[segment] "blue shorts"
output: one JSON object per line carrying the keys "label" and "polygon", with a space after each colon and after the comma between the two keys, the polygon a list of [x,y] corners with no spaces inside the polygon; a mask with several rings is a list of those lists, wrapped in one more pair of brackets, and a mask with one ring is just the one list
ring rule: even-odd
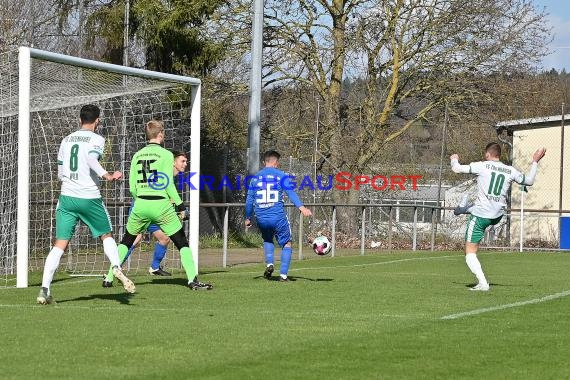
{"label": "blue shorts", "polygon": [[261,232],[264,242],[273,243],[275,237],[280,247],[284,247],[288,242],[292,241],[292,235],[290,225],[288,220],[285,215],[285,217],[277,219],[267,220],[263,220],[257,219],[257,225]]}
{"label": "blue shorts", "polygon": [[[148,232],[152,234],[153,233],[161,229],[160,228],[158,225],[154,224],[150,224],[147,229]],[[130,215],[134,206],[134,201],[132,201],[129,210],[129,215]]]}

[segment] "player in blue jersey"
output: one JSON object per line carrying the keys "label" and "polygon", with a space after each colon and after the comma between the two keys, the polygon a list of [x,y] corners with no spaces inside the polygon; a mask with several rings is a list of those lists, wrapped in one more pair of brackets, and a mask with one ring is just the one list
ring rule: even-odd
{"label": "player in blue jersey", "polygon": [[311,210],[305,207],[294,190],[292,184],[287,182],[287,175],[282,171],[278,169],[280,154],[272,149],[264,153],[264,162],[265,168],[258,172],[249,184],[245,209],[245,227],[251,226],[251,218],[255,212],[257,223],[264,241],[264,249],[266,268],[264,272],[264,277],[270,279],[274,270],[274,237],[281,248],[280,281],[288,282],[288,272],[292,256],[292,237],[291,230],[284,206],[283,194],[285,193],[293,204],[298,208],[303,215],[307,217],[312,215]]}

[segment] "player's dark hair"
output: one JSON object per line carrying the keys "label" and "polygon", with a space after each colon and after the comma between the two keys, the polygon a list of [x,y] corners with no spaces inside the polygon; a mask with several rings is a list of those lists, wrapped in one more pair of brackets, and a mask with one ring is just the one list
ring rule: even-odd
{"label": "player's dark hair", "polygon": [[279,160],[281,156],[277,151],[273,150],[270,150],[265,152],[263,157],[264,161],[268,161],[268,159],[273,158],[277,160]]}
{"label": "player's dark hair", "polygon": [[173,150],[172,152],[175,159],[180,156],[182,156],[186,158],[187,159],[188,159],[188,155],[185,152]]}
{"label": "player's dark hair", "polygon": [[96,119],[100,117],[100,109],[98,106],[91,104],[87,104],[89,105],[84,105],[80,110],[80,118],[81,124],[90,124],[94,123]]}
{"label": "player's dark hair", "polygon": [[495,142],[492,142],[486,145],[485,152],[491,153],[490,154],[495,157],[500,157],[501,155],[501,145]]}

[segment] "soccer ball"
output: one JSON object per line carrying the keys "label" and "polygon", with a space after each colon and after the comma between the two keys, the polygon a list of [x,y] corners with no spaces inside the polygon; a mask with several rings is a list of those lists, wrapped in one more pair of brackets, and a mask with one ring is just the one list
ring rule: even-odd
{"label": "soccer ball", "polygon": [[318,236],[314,239],[312,244],[313,250],[317,255],[322,256],[326,255],[331,251],[332,247],[332,246],[329,240],[326,236],[320,235],[322,236]]}

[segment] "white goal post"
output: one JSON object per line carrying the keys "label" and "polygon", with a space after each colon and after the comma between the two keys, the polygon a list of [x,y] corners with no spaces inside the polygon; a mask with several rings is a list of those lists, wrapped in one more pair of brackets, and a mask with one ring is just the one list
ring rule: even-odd
{"label": "white goal post", "polygon": [[[52,245],[45,243],[53,239],[54,207],[59,191],[59,183],[46,173],[48,167],[38,172],[33,171],[36,162],[44,163],[32,158],[43,152],[57,154],[57,147],[48,140],[56,134],[78,129],[79,107],[88,103],[101,104],[103,118],[108,117],[110,121],[105,126],[110,153],[103,165],[108,170],[121,170],[128,175],[128,165],[134,152],[144,146],[142,126],[152,118],[162,117],[168,125],[167,134],[172,133],[170,143],[165,143],[166,148],[189,152],[189,172],[200,174],[200,141],[201,83],[199,79],[104,63],[21,46],[18,52],[17,74],[18,96],[16,116],[8,106],[14,100],[6,100],[2,93],[0,118],[13,120],[17,115],[17,162],[12,163],[17,166],[17,228],[11,236],[4,236],[0,239],[15,239],[16,288],[27,288],[31,257],[34,261],[33,266],[39,271],[44,263],[38,252],[48,253]],[[120,183],[121,189],[105,189],[104,201],[114,204],[113,235],[118,242],[121,238],[126,218],[125,197],[130,199],[128,192],[128,178]],[[184,198],[189,204],[191,218],[186,228],[195,263],[198,264],[199,224],[199,191],[188,191]],[[89,265],[76,270],[83,273],[100,273],[106,265],[101,245],[82,245],[82,257],[88,257]],[[11,249],[11,241],[0,241],[1,255],[5,256],[0,264],[6,279],[13,275],[13,257],[9,257]],[[14,186],[13,176],[5,178],[0,176],[1,186]],[[187,137],[176,140],[178,136],[188,136],[180,131],[189,125],[190,144],[186,148]],[[43,134],[37,141],[30,139],[40,126]],[[11,207],[7,200],[2,205],[6,211]],[[189,96],[185,98],[184,88],[190,88]],[[11,130],[2,126],[0,134]],[[58,108],[57,117],[49,113]],[[99,256],[96,265],[91,257]],[[10,143],[7,137],[0,145]],[[57,174],[57,167],[53,164],[52,171]],[[144,259],[150,263],[151,254]],[[35,207],[42,202],[44,206]],[[41,246],[36,245],[39,239]]]}

